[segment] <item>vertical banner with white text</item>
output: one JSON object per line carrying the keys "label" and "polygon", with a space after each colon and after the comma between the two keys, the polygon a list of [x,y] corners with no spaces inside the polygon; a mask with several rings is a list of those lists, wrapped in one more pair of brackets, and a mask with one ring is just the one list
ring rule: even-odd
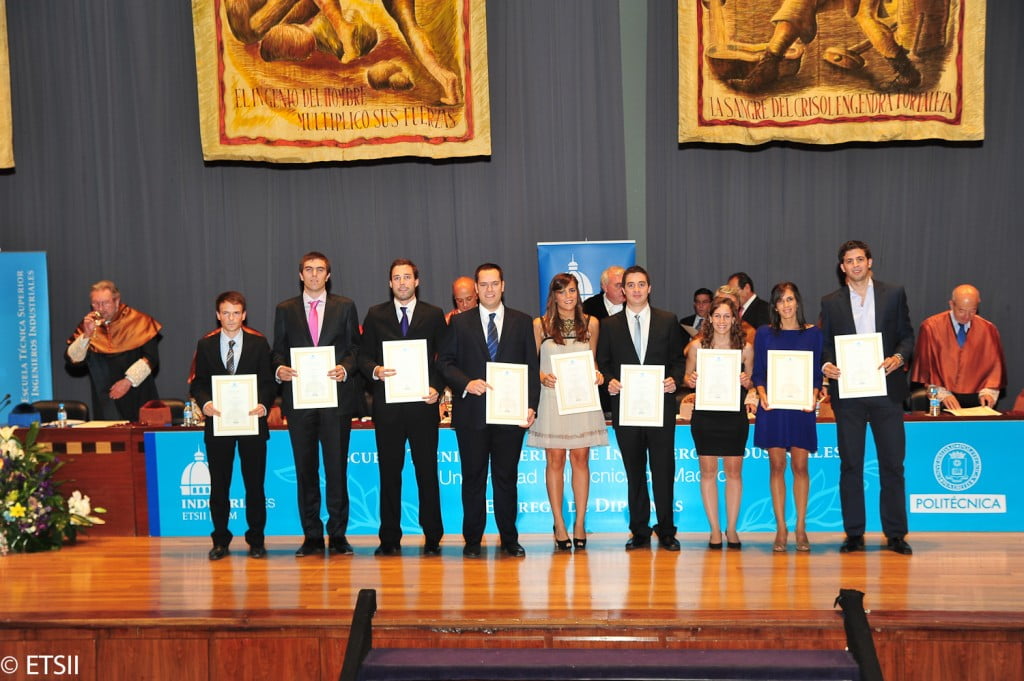
{"label": "vertical banner with white text", "polygon": [[[50,350],[50,329],[46,254],[42,252],[2,252],[0,256],[0,327],[5,330],[0,335],[0,397],[10,394],[12,404],[52,398],[52,374]],[[0,423],[6,423],[10,405],[0,410]]]}

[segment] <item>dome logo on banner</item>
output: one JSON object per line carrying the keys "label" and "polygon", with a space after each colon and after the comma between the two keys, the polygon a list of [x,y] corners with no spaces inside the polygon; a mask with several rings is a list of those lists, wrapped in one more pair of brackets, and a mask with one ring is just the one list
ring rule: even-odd
{"label": "dome logo on banner", "polygon": [[960,442],[948,444],[938,451],[933,462],[933,470],[936,481],[943,487],[951,491],[957,492],[964,491],[973,487],[980,477],[982,469],[982,461],[978,452],[968,444]]}

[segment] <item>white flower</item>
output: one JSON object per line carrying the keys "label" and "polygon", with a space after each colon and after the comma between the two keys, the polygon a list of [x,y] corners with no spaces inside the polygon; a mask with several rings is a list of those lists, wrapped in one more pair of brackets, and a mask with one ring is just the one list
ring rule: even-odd
{"label": "white flower", "polygon": [[90,497],[82,495],[80,491],[76,490],[72,494],[68,499],[68,509],[70,513],[84,517],[88,517],[92,510]]}
{"label": "white flower", "polygon": [[[2,454],[13,460],[18,460],[24,457],[24,451],[21,444],[17,439],[11,438],[3,438],[0,442],[0,454]],[[0,436],[4,433],[0,432]]]}
{"label": "white flower", "polygon": [[16,428],[15,426],[8,426],[6,427],[0,427],[0,440],[7,440],[11,439]]}

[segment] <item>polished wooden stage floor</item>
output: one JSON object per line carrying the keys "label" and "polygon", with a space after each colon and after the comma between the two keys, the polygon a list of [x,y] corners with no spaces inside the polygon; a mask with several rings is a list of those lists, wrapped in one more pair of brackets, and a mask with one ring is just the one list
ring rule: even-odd
{"label": "polished wooden stage floor", "polygon": [[[527,646],[562,647],[842,648],[845,640],[841,618],[832,603],[841,587],[862,590],[887,679],[1024,678],[1024,538],[1019,534],[949,534],[913,534],[914,556],[899,556],[871,544],[863,554],[838,555],[839,535],[814,535],[811,554],[771,552],[771,534],[744,534],[742,551],[708,551],[703,536],[682,536],[682,552],[623,551],[624,535],[591,535],[587,552],[553,555],[550,537],[523,536],[526,559],[498,557],[492,544],[478,561],[462,558],[460,537],[449,536],[440,558],[419,556],[419,537],[407,537],[403,557],[373,557],[376,537],[354,538],[355,557],[294,558],[297,537],[269,538],[269,560],[247,559],[244,544],[236,537],[234,554],[219,563],[207,561],[208,539],[90,537],[60,552],[0,557],[3,611],[0,620],[0,654],[73,650],[93,663],[94,678],[158,678],[166,672],[176,680],[216,678],[221,670],[237,676],[239,663],[265,679],[276,665],[301,665],[307,678],[336,679],[358,589],[377,589],[378,612],[374,622],[375,645],[397,647]],[[151,675],[133,676],[141,664],[155,665]],[[246,646],[259,639],[259,655]]]}

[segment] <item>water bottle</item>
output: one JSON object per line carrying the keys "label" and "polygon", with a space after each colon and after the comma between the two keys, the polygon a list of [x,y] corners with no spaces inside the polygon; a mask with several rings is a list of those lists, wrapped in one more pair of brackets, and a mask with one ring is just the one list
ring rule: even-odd
{"label": "water bottle", "polygon": [[194,425],[193,416],[192,401],[191,397],[185,401],[183,409],[183,416],[182,427],[190,427]]}
{"label": "water bottle", "polygon": [[56,420],[57,420],[57,424],[56,424],[58,428],[65,428],[67,425],[67,420],[68,416],[64,403],[59,403]]}
{"label": "water bottle", "polygon": [[928,412],[930,416],[935,417],[940,415],[941,411],[941,403],[939,399],[939,393],[938,386],[934,385],[929,385],[928,388],[929,408]]}

